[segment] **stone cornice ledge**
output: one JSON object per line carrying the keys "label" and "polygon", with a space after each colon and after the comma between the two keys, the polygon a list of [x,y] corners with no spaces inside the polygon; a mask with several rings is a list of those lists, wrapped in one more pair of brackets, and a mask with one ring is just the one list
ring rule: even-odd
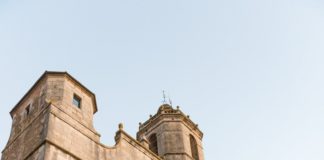
{"label": "stone cornice ledge", "polygon": [[116,145],[117,146],[123,140],[134,146],[137,149],[146,155],[147,155],[151,158],[153,158],[157,160],[162,160],[164,159],[160,157],[154,153],[148,148],[147,148],[140,143],[140,142],[136,140],[131,136],[124,131],[125,130],[119,129],[116,133],[115,137]]}

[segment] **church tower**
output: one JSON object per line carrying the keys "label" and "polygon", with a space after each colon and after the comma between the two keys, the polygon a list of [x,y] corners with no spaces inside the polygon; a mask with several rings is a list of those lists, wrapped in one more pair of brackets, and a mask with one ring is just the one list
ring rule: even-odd
{"label": "church tower", "polygon": [[95,159],[95,144],[99,143],[100,136],[95,130],[93,126],[93,116],[97,111],[95,95],[70,75],[65,72],[50,72],[46,71],[36,82],[26,94],[11,111],[12,123],[11,134],[6,146],[3,151],[1,160],[33,160],[56,159],[67,159],[71,160],[78,159]]}
{"label": "church tower", "polygon": [[203,134],[187,115],[181,112],[179,108],[173,109],[169,104],[164,104],[159,107],[158,112],[143,124],[140,125],[136,140],[125,131],[121,123],[115,136],[115,145],[110,147],[105,145],[100,142],[100,135],[95,129],[93,125],[93,120],[94,114],[98,111],[96,101],[95,94],[88,89],[66,72],[52,72],[46,71],[14,107],[10,113],[12,120],[12,124],[10,136],[6,146],[2,152],[1,160],[204,160],[202,146],[201,142]]}
{"label": "church tower", "polygon": [[148,120],[142,124],[140,122],[139,130],[137,134],[137,139],[140,141],[146,141],[150,150],[166,160],[204,160],[202,144],[203,133],[199,129],[197,124],[196,124],[177,107],[175,110],[171,105],[167,104],[162,104],[159,108],[157,112],[154,116],[150,116],[149,120]]}

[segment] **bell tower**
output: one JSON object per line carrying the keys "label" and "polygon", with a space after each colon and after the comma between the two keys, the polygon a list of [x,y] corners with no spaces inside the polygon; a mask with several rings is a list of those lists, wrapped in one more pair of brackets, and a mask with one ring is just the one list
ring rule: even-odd
{"label": "bell tower", "polygon": [[170,104],[164,104],[159,107],[157,112],[154,116],[150,116],[148,120],[142,124],[140,122],[139,130],[137,134],[138,141],[147,140],[149,149],[153,152],[166,160],[204,160],[202,142],[203,134],[195,123],[178,108],[174,109]]}

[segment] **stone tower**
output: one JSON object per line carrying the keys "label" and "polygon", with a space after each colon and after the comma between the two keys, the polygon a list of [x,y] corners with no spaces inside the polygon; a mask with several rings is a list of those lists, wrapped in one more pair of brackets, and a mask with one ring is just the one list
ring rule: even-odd
{"label": "stone tower", "polygon": [[140,141],[145,141],[148,143],[149,149],[158,155],[166,160],[204,160],[203,154],[202,141],[203,133],[199,130],[198,125],[192,122],[189,117],[184,114],[178,107],[176,109],[172,108],[169,104],[164,104],[159,107],[157,112],[154,116],[150,116],[150,119],[142,124],[140,122],[139,130],[137,134],[137,139]]}
{"label": "stone tower", "polygon": [[10,112],[13,121],[11,131],[10,137],[2,154],[2,160],[22,160],[29,159],[33,160],[54,159],[78,159],[77,156],[81,150],[75,146],[88,144],[84,146],[87,150],[94,151],[95,147],[91,146],[99,142],[99,135],[95,130],[93,126],[93,115],[97,110],[95,95],[75,79],[66,72],[45,72],[36,82],[33,86]]}
{"label": "stone tower", "polygon": [[165,104],[160,107],[157,114],[141,125],[138,134],[138,141],[123,130],[123,125],[120,124],[115,136],[115,145],[110,147],[105,145],[100,142],[100,134],[97,133],[93,125],[93,116],[97,111],[97,107],[95,95],[88,89],[66,72],[50,72],[46,71],[14,107],[10,113],[12,120],[12,126],[10,136],[6,146],[2,152],[1,160],[164,160],[203,160],[202,145],[201,146],[202,133],[193,122],[178,109],[174,109],[169,105]]}

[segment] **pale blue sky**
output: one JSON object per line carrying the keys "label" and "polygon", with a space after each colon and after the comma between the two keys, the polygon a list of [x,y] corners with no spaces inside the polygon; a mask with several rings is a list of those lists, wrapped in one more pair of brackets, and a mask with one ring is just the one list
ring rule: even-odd
{"label": "pale blue sky", "polygon": [[102,142],[109,145],[114,145],[113,138],[119,122],[124,122],[126,131],[135,137],[139,122],[145,121],[150,114],[154,114],[161,103],[161,91],[166,89],[171,96],[175,105],[180,105],[183,111],[191,116],[205,134],[203,141],[206,160],[324,160],[324,154],[324,21],[324,2],[319,0],[173,0],[54,0],[0,0],[0,121],[1,125],[0,146],[2,150],[9,137],[11,119],[8,113],[11,109],[45,70],[67,71],[96,94],[99,111],[95,116],[95,127],[102,135]]}

